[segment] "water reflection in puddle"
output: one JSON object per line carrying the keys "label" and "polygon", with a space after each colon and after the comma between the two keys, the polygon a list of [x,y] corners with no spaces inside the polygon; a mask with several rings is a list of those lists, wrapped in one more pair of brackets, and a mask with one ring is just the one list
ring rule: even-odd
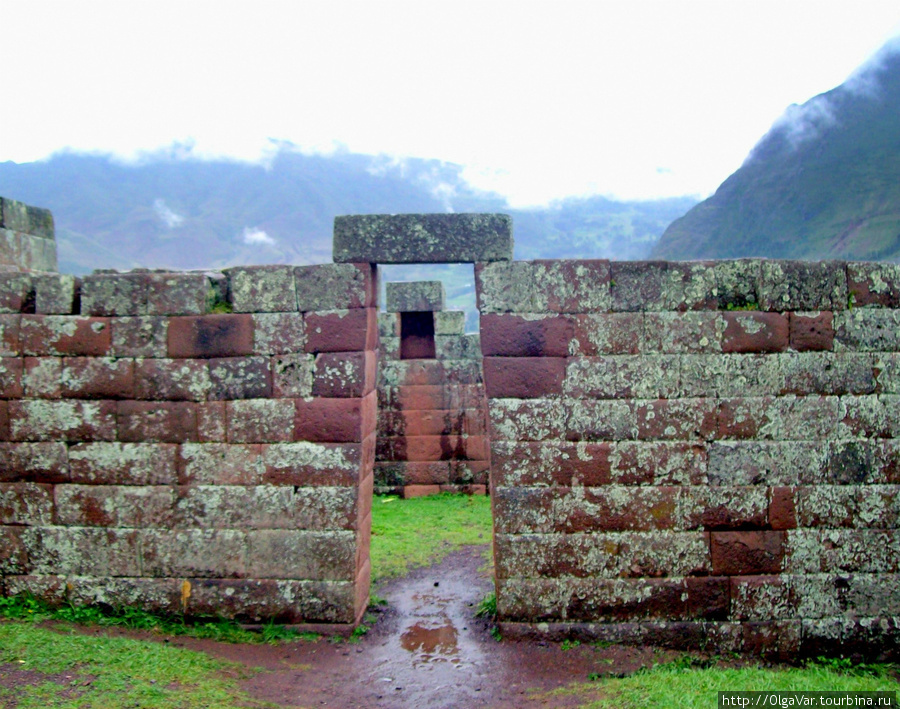
{"label": "water reflection in puddle", "polygon": [[422,622],[416,623],[403,632],[401,636],[401,647],[415,655],[413,666],[434,661],[449,661],[459,664],[458,634],[454,625],[447,619],[444,624],[436,627],[428,627]]}

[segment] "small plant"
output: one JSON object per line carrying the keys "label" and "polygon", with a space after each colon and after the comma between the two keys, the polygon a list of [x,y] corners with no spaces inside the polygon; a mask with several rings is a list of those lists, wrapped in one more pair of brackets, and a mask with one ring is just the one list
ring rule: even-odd
{"label": "small plant", "polygon": [[212,314],[225,314],[233,312],[233,308],[231,304],[223,301],[216,301],[210,308],[209,312]]}
{"label": "small plant", "polygon": [[835,673],[855,677],[862,677],[883,678],[890,677],[900,672],[900,667],[887,663],[854,663],[850,658],[840,657],[828,657],[820,656],[807,662],[808,667],[820,667]]}
{"label": "small plant", "polygon": [[580,640],[576,640],[564,639],[560,645],[560,649],[563,651],[567,651],[580,646],[581,644]]}
{"label": "small plant", "polygon": [[601,679],[601,675],[599,673],[593,672],[588,674],[588,681],[597,681]]}
{"label": "small plant", "polygon": [[725,309],[728,311],[759,311],[759,303],[747,301],[749,302],[737,303],[727,303]]}
{"label": "small plant", "polygon": [[500,642],[502,639],[502,635],[499,627],[495,625],[491,628],[490,633],[491,636],[495,641]]}
{"label": "small plant", "polygon": [[495,593],[492,592],[479,602],[475,615],[477,617],[481,617],[491,619],[495,618],[497,614],[497,601]]}

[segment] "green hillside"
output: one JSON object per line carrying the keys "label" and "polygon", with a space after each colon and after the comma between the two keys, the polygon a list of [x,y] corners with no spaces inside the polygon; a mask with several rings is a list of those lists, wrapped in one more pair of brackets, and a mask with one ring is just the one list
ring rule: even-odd
{"label": "green hillside", "polygon": [[671,259],[746,257],[883,260],[900,260],[900,44],[887,47],[877,59],[842,85],[799,106],[792,106],[752,151],[742,167],[720,186],[716,193],[670,225],[654,249],[653,257]]}

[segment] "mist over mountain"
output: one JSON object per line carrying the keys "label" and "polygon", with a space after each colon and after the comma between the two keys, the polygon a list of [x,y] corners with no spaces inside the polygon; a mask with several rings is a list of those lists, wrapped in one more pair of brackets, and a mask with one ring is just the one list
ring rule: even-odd
{"label": "mist over mountain", "polygon": [[601,197],[571,198],[540,209],[512,210],[501,195],[473,189],[463,180],[461,166],[426,159],[395,159],[342,152],[326,155],[308,155],[283,145],[266,165],[224,160],[202,160],[181,155],[177,149],[129,165],[106,156],[63,152],[33,164],[0,163],[0,195],[51,209],[55,215],[61,272],[84,273],[96,268],[168,267],[181,269],[220,268],[238,264],[321,263],[330,262],[333,219],[340,214],[467,211],[505,212],[514,215],[515,258],[602,257],[624,259],[644,258],[667,225],[697,201],[689,198],[642,202],[621,202]]}
{"label": "mist over mountain", "polygon": [[900,260],[900,42],[894,41],[838,88],[817,96],[801,106],[791,106],[754,148],[742,166],[721,185],[713,195],[670,225],[653,251],[654,257],[672,259],[721,258],[758,256],[770,258]]}

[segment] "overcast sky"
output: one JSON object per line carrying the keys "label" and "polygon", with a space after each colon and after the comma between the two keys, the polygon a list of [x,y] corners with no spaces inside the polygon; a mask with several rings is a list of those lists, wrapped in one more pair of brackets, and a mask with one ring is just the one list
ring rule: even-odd
{"label": "overcast sky", "polygon": [[261,159],[276,141],[287,140],[310,152],[344,148],[356,152],[434,158],[464,164],[470,183],[506,194],[514,207],[571,195],[600,193],[628,199],[711,193],[743,160],[749,150],[791,103],[800,103],[839,84],[900,29],[900,4],[895,0],[818,1],[766,0],[567,2],[496,1],[316,2],[151,0],[80,1],[0,0],[0,64],[3,68],[0,119],[0,161],[28,162],[67,147],[130,156],[179,142],[192,143],[196,155]]}

